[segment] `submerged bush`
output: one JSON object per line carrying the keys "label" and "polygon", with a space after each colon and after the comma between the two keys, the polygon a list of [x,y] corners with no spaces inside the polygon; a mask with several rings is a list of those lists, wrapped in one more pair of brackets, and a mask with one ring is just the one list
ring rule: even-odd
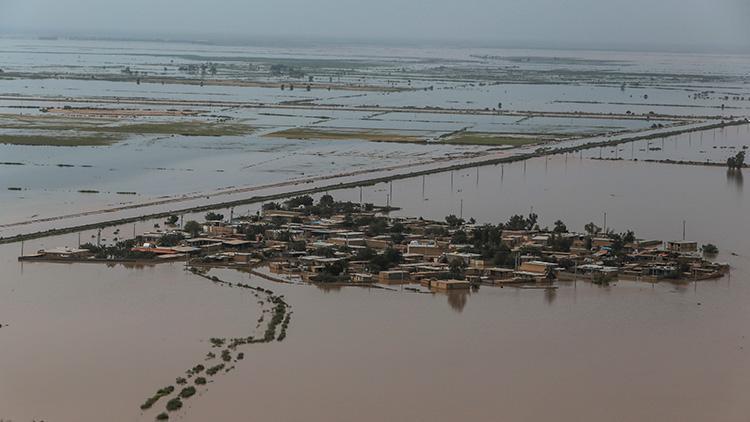
{"label": "submerged bush", "polygon": [[196,389],[192,386],[188,386],[188,387],[183,388],[180,393],[180,397],[187,399],[188,398],[192,396],[196,393]]}
{"label": "submerged bush", "polygon": [[166,407],[168,411],[174,411],[178,410],[183,407],[182,401],[178,398],[174,398],[170,400],[167,403]]}

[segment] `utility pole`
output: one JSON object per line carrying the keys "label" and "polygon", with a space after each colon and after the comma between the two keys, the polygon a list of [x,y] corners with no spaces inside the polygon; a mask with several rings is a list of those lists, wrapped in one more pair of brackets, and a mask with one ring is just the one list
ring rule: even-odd
{"label": "utility pole", "polygon": [[683,227],[682,240],[685,241],[686,239],[686,220],[683,220]]}
{"label": "utility pole", "polygon": [[460,199],[460,214],[459,218],[462,218],[463,212],[463,199]]}
{"label": "utility pole", "polygon": [[604,231],[605,235],[607,232],[607,214],[608,213],[604,212],[604,222],[603,220]]}
{"label": "utility pole", "polygon": [[78,232],[78,247],[80,250],[81,242],[81,234],[82,233]]}
{"label": "utility pole", "polygon": [[363,189],[361,185],[359,188],[359,198],[360,208],[362,207],[363,203]]}

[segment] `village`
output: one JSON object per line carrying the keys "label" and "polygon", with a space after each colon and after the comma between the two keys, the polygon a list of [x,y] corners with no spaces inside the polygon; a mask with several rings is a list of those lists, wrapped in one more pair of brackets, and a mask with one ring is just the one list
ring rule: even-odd
{"label": "village", "polygon": [[562,221],[556,221],[553,228],[539,228],[536,214],[512,216],[507,222],[496,225],[480,224],[451,215],[441,222],[419,218],[387,217],[390,208],[347,202],[337,202],[329,195],[323,195],[317,203],[309,196],[293,198],[282,203],[268,202],[256,215],[225,219],[222,214],[208,213],[203,223],[188,221],[179,229],[176,216],[169,217],[165,229],[144,233],[110,247],[88,243],[75,248],[61,247],[18,257],[24,261],[89,262],[129,262],[152,263],[182,261],[194,271],[215,267],[228,267],[247,270],[270,280],[336,284],[371,285],[417,284],[432,290],[468,289],[480,285],[548,285],[557,281],[588,280],[598,285],[617,280],[656,281],[692,281],[720,278],[729,271],[728,265],[711,261],[719,250],[713,244],[699,246],[697,242],[684,240],[668,241],[636,238],[634,232],[618,233],[606,231],[592,223],[587,224],[583,233],[570,232]]}

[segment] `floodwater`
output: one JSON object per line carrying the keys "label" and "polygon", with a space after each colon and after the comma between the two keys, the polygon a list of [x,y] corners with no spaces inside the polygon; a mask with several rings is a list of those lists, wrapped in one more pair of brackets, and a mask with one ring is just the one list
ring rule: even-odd
{"label": "floodwater", "polygon": [[742,150],[749,154],[750,142],[750,125],[737,126],[676,135],[658,139],[638,141],[607,148],[597,148],[582,152],[582,157],[612,159],[639,160],[664,160],[720,163],[725,164],[728,158],[733,156]]}
{"label": "floodwater", "polygon": [[[748,144],[748,125],[511,163],[440,173],[354,189],[328,191],[338,199],[400,206],[395,215],[443,219],[448,213],[496,224],[517,213],[538,213],[542,227],[562,218],[573,231],[593,221],[618,231],[633,230],[643,238],[680,239],[684,221],[688,239],[719,245],[719,259],[732,265],[731,275],[719,280],[685,284],[618,282],[602,288],[586,282],[557,283],[557,289],[538,290],[491,287],[449,294],[422,294],[401,290],[319,287],[275,283],[232,270],[213,270],[209,275],[275,290],[292,306],[293,314],[286,341],[244,346],[245,360],[198,391],[171,420],[370,421],[539,421],[747,421],[750,410],[750,201],[744,179],[748,172],[714,167],[646,163],[647,158],[722,162]],[[278,48],[102,41],[0,39],[0,55],[5,72],[44,72],[117,77],[125,66],[157,76],[186,77],[177,67],[211,61],[222,65],[216,79],[248,78],[268,82],[286,81],[283,77],[255,76],[255,63],[287,62],[335,83],[435,89],[392,93],[206,86],[24,78],[0,80],[2,113],[39,114],[39,106],[65,106],[69,100],[85,100],[95,107],[113,107],[113,97],[130,98],[128,107],[171,108],[168,104],[137,104],[142,99],[280,103],[291,100],[310,100],[313,105],[443,106],[459,110],[496,107],[501,101],[505,110],[626,112],[713,116],[747,114],[750,96],[743,78],[750,69],[748,56],[423,48],[336,47]],[[355,141],[295,141],[264,137],[267,133],[295,127],[392,129],[444,133],[465,128],[478,131],[598,136],[559,142],[561,147],[618,138],[611,132],[642,129],[654,123],[648,120],[491,116],[398,112],[376,113],[353,110],[224,108],[201,102],[200,111],[248,121],[257,131],[245,137],[137,136],[111,146],[66,148],[0,145],[0,224],[186,196],[186,201],[2,229],[2,236],[301,189],[529,152],[537,147],[498,150],[484,147],[392,144]],[[19,253],[92,241],[95,231],[0,246],[0,421],[149,421],[164,408],[164,399],[144,413],[139,404],[205,358],[211,337],[254,336],[262,307],[248,290],[225,287],[185,271],[180,262],[141,267],[17,262]],[[106,244],[152,229],[163,221],[144,221],[101,230]],[[367,169],[376,171],[308,182],[304,179]],[[257,212],[260,203],[232,209],[235,216]],[[17,96],[46,97],[27,102]],[[133,198],[116,192],[137,192]]]}
{"label": "floodwater", "polygon": [[[608,227],[666,240],[681,237],[682,219],[687,221],[687,238],[720,246],[720,259],[733,265],[731,275],[720,280],[687,284],[620,282],[602,288],[585,282],[560,283],[557,290],[481,287],[478,291],[448,295],[356,288],[327,289],[270,282],[228,269],[210,272],[224,280],[262,286],[285,296],[295,312],[285,342],[249,346],[237,369],[201,390],[179,414],[180,421],[230,420],[242,415],[263,420],[295,421],[312,420],[530,420],[620,420],[745,421],[750,411],[746,395],[750,388],[750,289],[750,241],[744,228],[750,226],[750,204],[744,183],[721,168],[597,161],[570,155],[433,175],[422,177],[362,189],[365,200],[377,202],[391,192],[400,214],[438,218],[453,213],[493,223],[533,209],[545,226],[560,218],[573,230],[608,215]],[[185,273],[179,263],[141,269],[15,263],[19,244],[1,247],[4,272],[0,282],[0,348],[0,407],[5,418],[66,421],[107,420],[152,420],[155,410],[141,415],[138,405],[158,388],[168,384],[205,354],[209,336],[244,334],[259,311],[251,298]],[[26,249],[76,242],[74,235],[25,243]],[[337,199],[358,201],[359,189],[332,192]],[[136,230],[148,229],[147,221]]]}
{"label": "floodwater", "polygon": [[[676,117],[658,121],[669,126],[687,114],[711,121],[715,116],[746,115],[750,107],[750,95],[745,80],[750,64],[747,56],[546,51],[488,49],[351,47],[215,46],[166,42],[0,39],[0,56],[4,78],[0,78],[0,114],[12,121],[13,115],[46,116],[41,107],[87,107],[162,110],[178,108],[199,112],[202,119],[220,115],[252,126],[256,131],[246,136],[207,137],[135,135],[107,147],[71,147],[0,145],[0,225],[139,204],[192,195],[204,196],[235,187],[254,187],[356,170],[429,164],[436,159],[461,159],[465,153],[492,154],[492,148],[479,146],[423,145],[268,138],[269,134],[291,128],[381,130],[396,134],[415,134],[431,140],[459,130],[528,135],[552,135],[557,138],[596,136],[646,129],[655,123],[644,115],[638,118],[553,116],[538,117],[473,115],[464,111],[500,107],[504,111],[626,113],[666,113]],[[189,85],[182,78],[195,80],[199,75],[185,71],[185,66],[199,66],[208,62],[217,64],[219,71],[207,79],[299,85],[294,91],[258,86]],[[269,74],[265,69],[275,62],[301,69],[318,84],[331,84],[337,89],[300,89],[308,79]],[[140,83],[117,80],[126,68],[146,76],[168,78],[171,83]],[[450,114],[408,112],[412,107],[440,107],[452,110]],[[389,107],[390,112],[357,111],[356,106]],[[58,221],[21,232],[60,227]],[[19,233],[2,227],[1,237]],[[1,129],[2,134],[18,134],[19,129]],[[401,88],[400,92],[382,92],[382,88]],[[127,119],[135,122],[150,121],[142,117]],[[183,206],[162,206],[162,212]],[[286,108],[291,100],[299,109]],[[374,89],[352,90],[366,85]]]}

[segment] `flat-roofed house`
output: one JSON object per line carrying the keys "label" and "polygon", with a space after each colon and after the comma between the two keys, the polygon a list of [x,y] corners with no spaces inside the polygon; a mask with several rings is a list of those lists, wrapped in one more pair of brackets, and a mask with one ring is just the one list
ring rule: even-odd
{"label": "flat-roofed house", "polygon": [[681,240],[683,241],[671,241],[667,242],[667,250],[678,253],[692,253],[697,252],[698,248],[697,242],[691,241],[687,241]]}

